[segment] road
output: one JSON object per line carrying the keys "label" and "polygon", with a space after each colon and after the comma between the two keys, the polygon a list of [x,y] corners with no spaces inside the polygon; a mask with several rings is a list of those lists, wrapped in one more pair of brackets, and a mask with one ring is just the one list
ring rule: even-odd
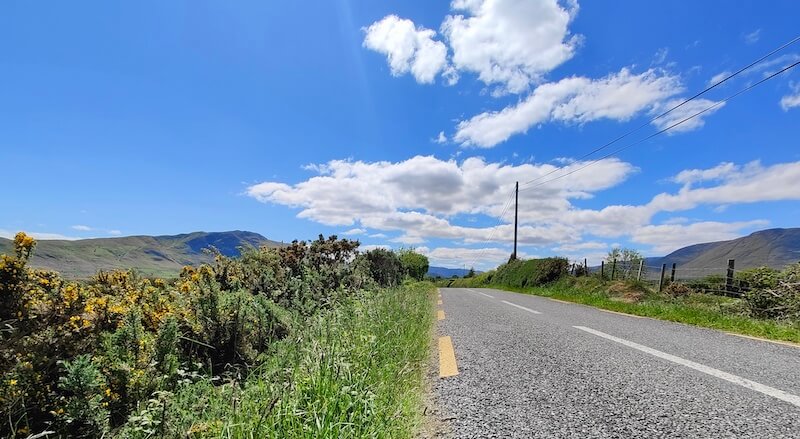
{"label": "road", "polygon": [[[434,380],[433,393],[441,418],[447,420],[454,438],[630,438],[637,437],[724,438],[800,438],[800,348],[730,335],[722,332],[680,324],[630,316],[534,296],[484,289],[442,289],[438,328],[442,373],[449,376]],[[454,366],[448,365],[447,356],[454,356]]]}

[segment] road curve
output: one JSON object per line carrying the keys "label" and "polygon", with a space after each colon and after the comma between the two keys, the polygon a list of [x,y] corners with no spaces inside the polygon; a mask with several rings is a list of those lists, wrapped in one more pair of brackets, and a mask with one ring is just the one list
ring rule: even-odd
{"label": "road curve", "polygon": [[645,437],[691,438],[800,438],[800,348],[733,336],[725,333],[691,326],[606,312],[587,306],[564,303],[540,297],[487,289],[440,289],[445,318],[438,321],[438,334],[451,340],[459,374],[435,380],[432,391],[442,417],[448,420],[454,438],[622,438]]}

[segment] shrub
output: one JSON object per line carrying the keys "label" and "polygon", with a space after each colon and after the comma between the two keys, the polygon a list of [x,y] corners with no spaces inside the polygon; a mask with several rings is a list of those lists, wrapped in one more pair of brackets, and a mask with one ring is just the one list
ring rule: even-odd
{"label": "shrub", "polygon": [[758,267],[740,271],[736,273],[736,278],[739,282],[741,288],[746,290],[749,289],[762,289],[773,288],[777,286],[780,276],[780,271],[767,267]]}
{"label": "shrub", "polygon": [[381,286],[394,286],[398,285],[402,282],[403,274],[403,267],[400,259],[396,253],[382,248],[377,248],[363,254],[369,264],[369,268],[372,278]]}
{"label": "shrub", "polygon": [[538,286],[553,282],[567,274],[569,265],[567,259],[563,258],[545,258],[543,259],[521,260],[513,260],[497,268],[496,272],[492,278],[492,282],[503,285],[520,288]]}
{"label": "shrub", "polygon": [[663,291],[667,295],[674,298],[683,297],[688,295],[692,293],[692,289],[687,285],[683,283],[677,282],[670,282],[667,286]]}
{"label": "shrub", "polygon": [[749,282],[756,286],[745,293],[743,297],[751,314],[757,317],[766,318],[782,318],[800,320],[800,263],[789,266],[781,272],[769,269],[748,270],[754,273],[749,274]]}
{"label": "shrub", "polygon": [[399,252],[399,258],[405,275],[417,280],[423,280],[429,268],[429,261],[427,257],[412,250],[408,249],[404,249]]}
{"label": "shrub", "polygon": [[248,250],[239,258],[227,258],[217,253],[213,264],[184,268],[177,280],[145,279],[133,271],[101,272],[86,282],[68,282],[52,272],[26,267],[36,241],[22,233],[16,235],[14,255],[0,255],[0,316],[4,325],[0,338],[0,418],[8,420],[0,425],[0,437],[25,437],[30,433],[56,428],[61,436],[92,437],[115,431],[136,413],[145,431],[154,431],[155,415],[165,398],[184,384],[204,377],[216,382],[240,382],[264,361],[265,353],[291,332],[293,323],[358,296],[361,290],[375,285],[366,259],[357,257],[358,241],[322,237],[310,243],[295,242],[285,248]]}

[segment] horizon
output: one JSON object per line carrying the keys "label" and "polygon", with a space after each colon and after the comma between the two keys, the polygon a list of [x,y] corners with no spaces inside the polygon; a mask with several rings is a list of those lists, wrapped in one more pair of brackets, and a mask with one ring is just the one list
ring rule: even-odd
{"label": "horizon", "polygon": [[[520,181],[520,257],[560,256],[597,262],[613,247],[632,248],[649,255],[664,255],[688,245],[734,239],[762,229],[793,228],[800,213],[800,155],[795,144],[800,112],[800,68],[760,81],[800,60],[800,42],[792,44],[664,117],[652,118],[793,39],[800,4],[788,2],[768,6],[745,0],[732,9],[712,4],[595,4],[575,1],[507,2],[363,2],[340,0],[276,7],[259,3],[209,4],[142,2],[131,4],[52,5],[46,11],[21,1],[0,5],[0,80],[8,87],[0,108],[0,158],[15,189],[4,192],[0,237],[23,230],[40,239],[78,239],[129,236],[169,236],[191,230],[244,230],[281,242],[314,239],[319,233],[360,240],[365,247],[415,247],[442,268],[471,265],[480,270],[500,264],[511,254],[513,221],[508,208],[515,182]],[[594,154],[587,154],[628,133],[629,137]],[[668,127],[704,109],[708,111],[676,126]]]}

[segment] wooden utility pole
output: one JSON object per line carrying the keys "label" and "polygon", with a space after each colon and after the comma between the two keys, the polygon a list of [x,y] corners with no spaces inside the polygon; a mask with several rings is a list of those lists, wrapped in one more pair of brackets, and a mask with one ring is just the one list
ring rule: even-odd
{"label": "wooden utility pole", "polygon": [[733,284],[735,272],[735,259],[729,259],[728,262],[726,274],[725,289],[726,292],[731,292],[733,289]]}
{"label": "wooden utility pole", "polygon": [[665,274],[667,264],[662,264],[661,272],[660,276],[659,287],[658,291],[661,292],[663,291]]}
{"label": "wooden utility pole", "polygon": [[517,257],[517,251],[518,229],[518,202],[519,184],[517,180],[515,187],[515,205],[514,238],[514,242],[513,251],[511,259],[516,261]]}
{"label": "wooden utility pole", "polygon": [[641,278],[643,269],[644,259],[640,259],[640,261],[637,276],[637,281],[641,281]]}

